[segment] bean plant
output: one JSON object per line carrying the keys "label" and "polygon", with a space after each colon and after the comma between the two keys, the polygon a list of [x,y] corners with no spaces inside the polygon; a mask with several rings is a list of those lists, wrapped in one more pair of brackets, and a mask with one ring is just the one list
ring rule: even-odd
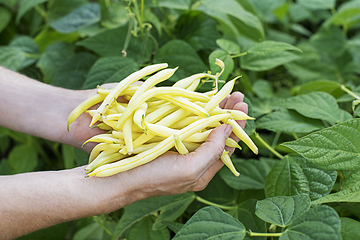
{"label": "bean plant", "polygon": [[[30,0],[0,0],[0,65],[48,84],[71,89],[89,89],[105,83],[118,82],[133,72],[147,65],[165,62],[171,67],[179,67],[175,74],[163,84],[169,86],[178,80],[199,72],[219,73],[220,69],[215,63],[216,58],[221,59],[226,67],[221,77],[220,85],[240,75],[234,90],[244,92],[249,108],[249,115],[257,119],[247,121],[245,129],[259,148],[259,154],[255,155],[244,145],[231,156],[240,176],[236,177],[224,166],[203,191],[158,197],[142,200],[111,213],[64,223],[23,236],[18,239],[151,239],[278,239],[282,240],[293,239],[360,239],[360,119],[360,33],[360,0],[221,0]],[[5,175],[36,171],[56,170],[73,168],[87,163],[88,154],[80,149],[0,128],[0,174]],[[204,82],[197,91],[209,91],[213,85]]]}

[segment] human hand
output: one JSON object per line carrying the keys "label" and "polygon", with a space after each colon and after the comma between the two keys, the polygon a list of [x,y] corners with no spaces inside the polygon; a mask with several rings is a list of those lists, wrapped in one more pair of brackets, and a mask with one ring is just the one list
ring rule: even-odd
{"label": "human hand", "polygon": [[[224,149],[226,140],[229,135],[237,141],[237,137],[231,133],[232,126],[224,124],[213,130],[206,141],[196,150],[188,154],[182,155],[175,152],[168,152],[148,163],[130,170],[105,178],[111,182],[112,189],[115,191],[120,188],[114,186],[121,184],[121,188],[126,187],[127,196],[131,197],[130,203],[138,200],[156,196],[182,193],[188,191],[198,191],[203,190],[214,176],[224,165],[220,159],[220,157]],[[220,107],[228,109],[236,109],[248,113],[247,104],[243,102],[244,94],[235,92],[220,103]],[[238,121],[239,125],[244,128],[246,121]],[[233,152],[233,149],[229,148],[226,150]]]}

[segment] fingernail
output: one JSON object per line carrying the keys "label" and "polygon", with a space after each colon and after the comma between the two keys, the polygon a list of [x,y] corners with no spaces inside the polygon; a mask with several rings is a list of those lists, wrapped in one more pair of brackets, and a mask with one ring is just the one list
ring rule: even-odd
{"label": "fingernail", "polygon": [[227,126],[224,131],[224,133],[228,136],[231,134],[232,130],[233,127],[231,125],[227,124]]}

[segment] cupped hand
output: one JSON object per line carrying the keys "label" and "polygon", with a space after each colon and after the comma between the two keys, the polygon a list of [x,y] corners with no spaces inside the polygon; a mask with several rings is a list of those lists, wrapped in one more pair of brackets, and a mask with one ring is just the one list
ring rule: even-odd
{"label": "cupped hand", "polygon": [[[182,193],[188,191],[198,191],[203,190],[214,176],[224,165],[220,159],[222,153],[225,147],[225,141],[229,136],[238,141],[238,138],[231,132],[232,128],[230,125],[222,124],[213,130],[206,141],[195,151],[188,154],[182,155],[175,152],[168,152],[148,163],[130,170],[108,177],[112,181],[115,187],[117,182],[122,182],[122,186],[125,186],[133,199],[131,202],[150,197],[156,196]],[[248,113],[247,104],[243,102],[244,94],[235,92],[221,102],[220,107],[228,109],[236,109]],[[238,121],[239,125],[244,128],[246,121]],[[234,149],[228,149],[232,153]]]}

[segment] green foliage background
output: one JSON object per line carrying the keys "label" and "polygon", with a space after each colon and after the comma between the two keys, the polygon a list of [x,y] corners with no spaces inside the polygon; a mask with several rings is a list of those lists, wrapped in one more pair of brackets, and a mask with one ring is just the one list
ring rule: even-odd
{"label": "green foliage background", "polygon": [[[214,63],[215,58],[223,59],[226,66],[222,79],[226,81],[242,74],[234,89],[246,95],[250,116],[256,117],[256,121],[247,121],[246,130],[259,147],[259,155],[255,155],[243,144],[243,151],[236,151],[232,159],[241,176],[236,179],[228,169],[222,168],[204,191],[142,200],[110,214],[65,223],[24,236],[19,239],[173,239],[207,239],[214,236],[220,239],[358,239],[360,235],[360,186],[360,140],[360,107],[360,77],[360,1],[330,0],[201,0],[134,0],[130,1],[112,0],[0,0],[0,65],[48,84],[73,89],[88,89],[104,83],[119,81],[135,70],[153,63],[166,62],[172,67],[180,66],[175,75],[164,84],[169,84],[195,73],[220,70]],[[4,175],[43,170],[59,170],[86,164],[88,155],[82,151],[71,147],[0,128],[0,174]],[[211,87],[205,84],[198,91],[203,91]]]}

